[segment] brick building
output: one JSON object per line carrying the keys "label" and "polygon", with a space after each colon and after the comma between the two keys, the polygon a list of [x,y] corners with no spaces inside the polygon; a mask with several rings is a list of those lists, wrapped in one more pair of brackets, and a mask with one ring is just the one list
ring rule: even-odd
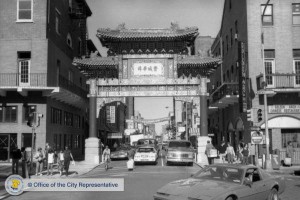
{"label": "brick building", "polygon": [[[263,74],[265,70],[266,76],[267,104],[268,126],[270,142],[270,152],[275,149],[281,149],[281,158],[285,157],[285,149],[288,141],[292,141],[293,145],[296,149],[295,162],[300,163],[300,157],[299,153],[300,143],[300,42],[300,0],[281,0],[277,1],[271,0],[267,6],[265,5],[267,0],[225,0],[221,27],[218,35],[212,46],[212,53],[216,56],[221,56],[223,61],[221,66],[211,78],[210,89],[210,128],[217,133],[217,140],[225,139],[236,147],[240,141],[251,143],[251,131],[252,127],[259,127],[265,135],[265,123],[266,121],[264,113],[265,109],[264,99],[262,94],[263,88]],[[247,118],[247,110],[252,111],[253,115],[252,119]],[[261,15],[265,6],[265,14]]]}
{"label": "brick building", "polygon": [[87,34],[86,19],[93,14],[84,0],[1,0],[0,5],[1,9],[0,18],[0,109],[0,147],[1,161],[6,161],[10,159],[10,151],[12,146],[25,147],[32,145],[32,128],[26,125],[30,113],[35,112],[45,115],[40,120],[40,125],[36,129],[36,136],[35,141],[36,147],[44,147],[47,142],[56,149],[60,149],[67,145],[71,148],[75,159],[82,159],[84,151],[83,144],[85,137],[88,105],[86,80],[79,70],[72,65],[73,57],[82,56],[88,52],[95,51],[95,46],[87,41]]}

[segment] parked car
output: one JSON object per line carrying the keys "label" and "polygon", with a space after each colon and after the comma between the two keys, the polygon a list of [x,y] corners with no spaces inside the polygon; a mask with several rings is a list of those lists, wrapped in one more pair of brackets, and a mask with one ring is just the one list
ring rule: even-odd
{"label": "parked car", "polygon": [[188,179],[178,180],[170,183],[160,188],[154,196],[154,200],[188,199],[199,200],[205,199],[208,200],[232,200],[236,199],[275,200],[279,199],[279,195],[284,191],[286,187],[285,178],[282,176],[271,175],[265,171],[253,165],[214,164],[205,167]]}
{"label": "parked car", "polygon": [[134,156],[134,162],[137,163],[151,163],[156,164],[157,162],[158,157],[157,150],[152,146],[142,146],[137,149]]}
{"label": "parked car", "polygon": [[112,160],[121,159],[128,159],[128,152],[129,152],[131,148],[128,146],[121,146],[123,147],[118,147],[115,151],[111,152],[111,158]]}
{"label": "parked car", "polygon": [[166,149],[166,153],[167,151],[166,158],[166,164],[169,165],[172,163],[186,163],[191,166],[193,166],[194,156],[195,151],[192,147],[191,143],[189,141],[183,140],[169,140]]}

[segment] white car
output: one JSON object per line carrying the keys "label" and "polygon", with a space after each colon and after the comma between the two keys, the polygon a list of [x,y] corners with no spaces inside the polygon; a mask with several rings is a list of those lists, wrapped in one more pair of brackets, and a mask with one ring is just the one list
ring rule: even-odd
{"label": "white car", "polygon": [[134,157],[134,162],[137,163],[152,163],[156,164],[157,163],[158,155],[157,151],[154,147],[150,146],[142,146],[137,149],[135,154]]}

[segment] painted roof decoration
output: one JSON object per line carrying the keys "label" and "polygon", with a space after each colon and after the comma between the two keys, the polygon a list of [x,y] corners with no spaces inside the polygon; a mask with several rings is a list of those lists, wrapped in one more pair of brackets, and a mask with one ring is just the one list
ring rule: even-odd
{"label": "painted roof decoration", "polygon": [[188,27],[184,29],[180,29],[180,27],[175,23],[171,23],[171,27],[169,28],[146,28],[132,29],[128,29],[125,27],[125,23],[121,23],[116,29],[105,28],[101,28],[97,30],[97,36],[101,41],[101,39],[105,40],[109,39],[114,40],[130,40],[149,39],[147,40],[156,39],[165,39],[169,40],[176,39],[192,37],[196,37],[199,33],[198,32],[198,28],[196,27]]}

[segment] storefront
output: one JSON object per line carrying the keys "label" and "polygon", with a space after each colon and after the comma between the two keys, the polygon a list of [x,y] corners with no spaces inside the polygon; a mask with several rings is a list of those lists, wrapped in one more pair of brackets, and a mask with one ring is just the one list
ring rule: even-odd
{"label": "storefront", "polygon": [[0,162],[3,162],[10,161],[11,155],[10,157],[10,153],[13,147],[16,146],[17,146],[17,134],[15,133],[0,133]]}

